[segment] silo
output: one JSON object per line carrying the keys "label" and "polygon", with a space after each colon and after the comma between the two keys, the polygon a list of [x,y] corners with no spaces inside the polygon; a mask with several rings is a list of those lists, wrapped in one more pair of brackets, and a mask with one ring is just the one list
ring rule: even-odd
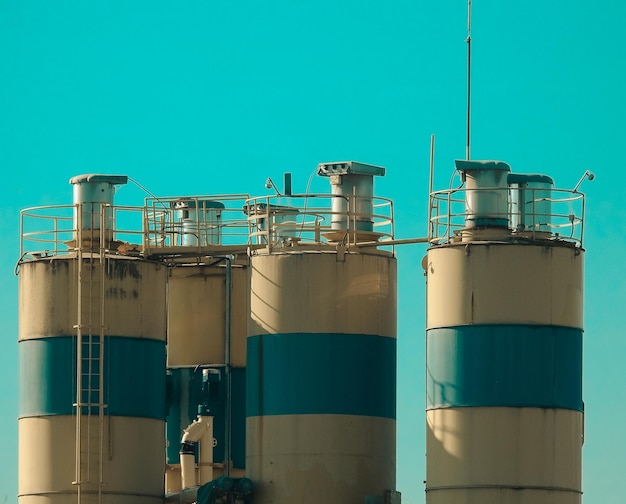
{"label": "silo", "polygon": [[[180,235],[173,246],[164,251],[168,256],[168,332],[167,357],[168,389],[166,495],[175,496],[184,489],[204,484],[223,475],[242,477],[245,469],[245,434],[246,334],[249,309],[249,293],[247,243],[247,232],[244,238],[233,232],[245,220],[242,208],[246,198],[220,201],[208,196],[178,198],[170,206]],[[183,432],[196,418],[199,411],[212,419],[212,438],[182,447]],[[181,470],[181,453],[184,449],[194,454],[196,475],[183,480]],[[199,208],[204,209],[201,215],[192,214]],[[231,244],[222,244],[227,239]]]}
{"label": "silo", "polygon": [[[161,503],[163,498],[165,367],[165,290],[166,268],[160,264],[111,252],[114,247],[114,222],[112,209],[114,186],[126,182],[126,177],[103,175],[85,175],[74,178],[74,221],[72,239],[65,242],[66,251],[46,254],[25,254],[19,270],[19,344],[20,366],[19,455],[19,500],[20,504],[67,503]],[[53,215],[50,221],[56,234],[59,220]],[[64,244],[56,243],[52,249],[60,251]]]}
{"label": "silo", "polygon": [[[346,240],[307,243],[299,232],[291,241],[277,241],[251,251],[251,281],[250,320],[247,343],[246,472],[255,485],[255,504],[339,502],[349,504],[378,503],[395,488],[396,262],[392,252],[374,247],[359,247],[359,237],[347,238],[356,213],[362,222],[368,222],[367,241],[372,245],[372,214],[363,210],[355,211],[354,201],[360,197],[353,184],[350,196],[337,195],[345,205],[329,205],[327,236],[346,235]],[[371,190],[373,173],[358,173],[359,164],[348,162],[334,168],[332,184],[340,185],[345,175],[351,183],[361,175]],[[299,206],[297,229],[303,228],[313,212],[305,204]],[[295,208],[297,201],[290,197],[290,205]]]}
{"label": "silo", "polygon": [[[475,182],[464,189],[434,193],[432,207],[441,211],[433,220],[436,230],[444,218],[450,219],[446,232],[434,237],[423,264],[427,275],[427,462],[426,503],[431,504],[578,504],[581,500],[581,457],[583,438],[582,363],[583,304],[583,269],[582,214],[572,214],[571,204],[582,201],[582,195],[552,189],[552,179],[546,176],[507,176],[512,190],[506,185],[508,164],[493,162],[460,161],[456,163],[464,178]],[[443,201],[465,200],[465,215],[440,205]],[[508,197],[516,201],[508,218],[503,211]],[[454,228],[454,215],[463,224]],[[499,183],[495,185],[493,175],[497,170]],[[537,234],[528,223],[537,223]],[[567,210],[558,210],[559,200]]]}

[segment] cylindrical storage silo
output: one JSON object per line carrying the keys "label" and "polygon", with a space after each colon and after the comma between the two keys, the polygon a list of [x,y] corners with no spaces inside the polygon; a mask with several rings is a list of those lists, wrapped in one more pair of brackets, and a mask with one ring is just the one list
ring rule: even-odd
{"label": "cylindrical storage silo", "polygon": [[427,276],[427,465],[426,504],[579,504],[581,500],[581,455],[583,438],[582,347],[583,250],[566,242],[505,241],[481,241],[444,244],[430,248],[424,264]]}
{"label": "cylindrical storage silo", "polygon": [[395,488],[396,313],[396,260],[389,253],[374,251],[367,253],[338,253],[335,249],[282,253],[258,251],[251,258],[251,317],[247,340],[246,473],[255,484],[255,504],[318,504],[322,502],[360,504]]}
{"label": "cylindrical storage silo", "polygon": [[161,504],[163,499],[165,372],[165,300],[166,268],[160,264],[121,256],[90,254],[58,256],[24,262],[19,269],[19,339],[20,373],[19,440],[19,504]]}
{"label": "cylindrical storage silo", "polygon": [[[204,258],[203,264],[179,262],[170,269],[168,283],[168,340],[167,351],[169,403],[167,418],[167,466],[166,493],[171,494],[181,491],[179,450],[184,429],[196,418],[199,405],[204,405],[213,419],[214,445],[196,447],[199,462],[199,450],[211,450],[214,464],[211,469],[215,478],[229,472],[231,476],[243,476],[245,464],[245,429],[246,335],[249,307],[248,254],[238,254],[233,256]],[[207,483],[201,476],[204,468],[199,468],[198,484]],[[227,468],[229,458],[231,466],[230,472]]]}

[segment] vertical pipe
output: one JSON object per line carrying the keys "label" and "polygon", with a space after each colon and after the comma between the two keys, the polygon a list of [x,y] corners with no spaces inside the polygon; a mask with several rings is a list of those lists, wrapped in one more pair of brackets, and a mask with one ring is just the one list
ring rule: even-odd
{"label": "vertical pipe", "polygon": [[431,221],[433,202],[432,196],[433,190],[434,168],[435,137],[433,133],[431,136],[430,148],[429,177],[429,186],[428,199],[429,203],[428,214],[428,224],[427,237],[429,241],[432,237],[432,225]]}
{"label": "vertical pipe", "polygon": [[[98,467],[99,471],[98,492],[98,503],[102,502],[102,494],[104,479],[104,408],[105,400],[104,389],[105,385],[104,381],[105,371],[105,332],[104,333],[106,319],[105,306],[105,292],[106,272],[107,260],[105,255],[107,251],[105,248],[105,231],[106,223],[105,214],[107,207],[111,209],[113,221],[111,232],[112,239],[114,239],[115,231],[115,218],[113,206],[109,204],[101,204],[100,217],[100,248],[99,252],[100,276],[100,308],[98,356],[99,357],[98,396]],[[93,354],[89,357],[93,358]]]}
{"label": "vertical pipe", "polygon": [[292,194],[292,174],[288,172],[284,173],[284,192],[285,196],[291,196]]}
{"label": "vertical pipe", "polygon": [[470,160],[470,137],[471,115],[471,0],[468,0],[468,15],[467,32],[468,32],[466,40],[467,46],[467,126],[466,149],[466,160]]}
{"label": "vertical pipe", "polygon": [[230,477],[232,456],[231,451],[231,439],[232,403],[231,370],[231,313],[232,291],[232,255],[224,258],[226,262],[226,276],[225,280],[226,284],[225,295],[225,363],[226,395],[225,428],[225,457],[226,465],[225,472],[226,476]]}
{"label": "vertical pipe", "polygon": [[82,414],[81,403],[81,375],[82,349],[82,299],[83,295],[82,282],[83,268],[82,235],[83,223],[82,203],[75,203],[76,213],[76,230],[77,278],[77,316],[75,328],[76,332],[76,387],[75,410],[76,414],[75,445],[75,479],[73,483],[77,486],[77,499],[79,504],[81,501],[81,478],[80,457],[82,446],[81,418]]}

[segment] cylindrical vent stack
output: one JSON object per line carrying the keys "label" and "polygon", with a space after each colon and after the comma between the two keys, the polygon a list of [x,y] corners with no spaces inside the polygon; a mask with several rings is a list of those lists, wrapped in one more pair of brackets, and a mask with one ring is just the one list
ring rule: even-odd
{"label": "cylindrical vent stack", "polygon": [[[180,264],[170,270],[168,284],[168,353],[167,360],[170,397],[167,418],[167,464],[166,493],[174,493],[181,490],[179,449],[183,430],[196,418],[199,406],[203,406],[207,415],[213,417],[214,444],[208,445],[199,443],[198,450],[211,450],[214,463],[213,472],[215,477],[227,473],[226,465],[229,457],[231,466],[230,475],[236,477],[244,475],[245,455],[245,435],[246,333],[249,308],[249,291],[247,255],[241,254],[231,257],[205,258],[206,264]],[[206,483],[200,476],[199,483]],[[203,471],[202,466],[199,471],[201,477]]]}
{"label": "cylindrical vent stack", "polygon": [[119,175],[84,174],[71,178],[69,183],[73,185],[73,202],[77,206],[74,217],[74,228],[79,231],[82,236],[83,241],[94,241],[99,240],[101,234],[109,240],[112,238],[112,234],[114,217],[112,208],[116,185],[123,185],[127,183],[128,177]]}
{"label": "cylindrical vent stack", "polygon": [[119,257],[93,258],[78,260],[74,255],[25,262],[21,266],[19,276],[20,327],[19,332],[20,378],[19,436],[19,504],[97,504],[162,504],[164,464],[165,338],[165,268],[155,263]]}
{"label": "cylindrical vent stack", "polygon": [[551,233],[552,204],[552,190],[554,183],[553,178],[539,174],[516,174],[510,173],[507,179],[510,191],[511,227],[519,233],[531,232]]}
{"label": "cylindrical vent stack", "polygon": [[222,212],[226,206],[218,201],[204,199],[190,198],[183,198],[172,203],[173,208],[176,210],[178,225],[177,231],[180,235],[180,245],[185,246],[196,246],[219,245],[221,240]]}
{"label": "cylindrical vent stack", "polygon": [[256,226],[255,230],[256,240],[250,240],[259,244],[275,244],[288,241],[297,237],[299,227],[296,221],[299,211],[297,208],[288,206],[263,203],[257,203],[253,205],[246,205],[243,210],[246,215],[251,216],[255,216]]}
{"label": "cylindrical vent stack", "polygon": [[373,232],[374,212],[373,198],[374,192],[374,176],[381,176],[385,174],[385,168],[352,161],[323,163],[318,165],[318,174],[329,177],[333,196],[332,207],[331,228],[336,231]]}
{"label": "cylindrical vent stack", "polygon": [[484,227],[507,227],[509,223],[508,193],[507,178],[510,168],[508,164],[498,161],[473,161],[457,160],[455,163],[457,170],[461,171],[465,180],[466,190],[466,211],[465,222],[467,228]]}
{"label": "cylindrical vent stack", "polygon": [[427,277],[427,469],[426,493],[428,504],[577,504],[581,502],[581,456],[583,436],[582,367],[583,299],[583,249],[561,241],[534,241],[524,237],[507,241],[472,241],[431,247],[424,263]]}
{"label": "cylindrical vent stack", "polygon": [[255,483],[255,504],[272,504],[336,502],[362,504],[367,496],[380,496],[395,487],[396,271],[396,258],[382,252],[340,254],[328,251],[258,254],[251,257],[251,315],[247,346],[247,407],[246,472]]}

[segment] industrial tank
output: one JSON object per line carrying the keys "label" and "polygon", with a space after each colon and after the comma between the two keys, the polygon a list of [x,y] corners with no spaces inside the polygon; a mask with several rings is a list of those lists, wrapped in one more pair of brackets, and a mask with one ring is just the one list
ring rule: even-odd
{"label": "industrial tank", "polygon": [[[289,205],[299,208],[292,226],[297,231],[290,239],[272,242],[271,237],[281,234],[266,229],[267,246],[252,250],[250,270],[251,283],[250,318],[247,343],[246,438],[246,473],[255,483],[255,504],[336,502],[356,504],[380,502],[395,489],[396,396],[396,260],[393,253],[375,246],[361,247],[366,241],[372,245],[375,220],[370,205],[354,205],[359,196],[354,182],[360,175],[370,190],[373,183],[373,170],[362,170],[363,164],[347,162],[332,166],[332,184],[340,185],[344,175],[351,189],[349,197],[334,192],[325,216],[313,203],[290,198]],[[359,222],[368,222],[367,229],[351,225],[358,216]],[[320,174],[327,175],[329,164],[320,165]],[[369,190],[362,196],[371,202],[372,196]],[[267,204],[267,212],[282,206]],[[253,230],[258,215],[250,215]],[[311,229],[311,239],[307,241],[307,229]]]}
{"label": "industrial tank", "polygon": [[[176,500],[185,489],[203,485],[221,476],[242,477],[245,469],[245,408],[246,356],[245,349],[249,302],[247,226],[242,208],[247,198],[221,196],[221,202],[211,195],[170,199],[159,198],[155,203],[165,215],[160,218],[169,224],[163,228],[175,231],[169,237],[165,235],[151,251],[153,257],[160,257],[168,263],[167,296],[167,416],[166,420],[167,456],[165,491],[167,498]],[[199,420],[198,415],[210,418],[211,436],[187,444],[183,442],[184,433],[195,420]],[[189,474],[181,468],[181,457],[186,453],[193,456],[193,468]],[[240,233],[245,222],[246,234]]]}
{"label": "industrial tank", "polygon": [[115,252],[113,204],[114,185],[126,183],[126,177],[103,175],[83,175],[72,179],[74,193],[73,226],[68,235],[60,231],[59,222],[66,222],[52,211],[42,222],[49,224],[47,250],[29,249],[23,251],[19,272],[19,345],[20,367],[19,440],[19,500],[20,504],[103,503],[128,504],[133,503],[156,504],[162,502],[164,461],[165,339],[165,290],[166,268],[160,264]]}
{"label": "industrial tank", "polygon": [[[546,176],[507,176],[508,164],[497,162],[457,161],[457,166],[466,180],[473,182],[462,189],[431,194],[433,237],[423,264],[427,279],[427,460],[426,503],[431,504],[579,504],[581,500],[581,455],[583,439],[582,361],[583,304],[582,193],[552,189],[552,179]],[[446,207],[449,201],[465,201],[465,210]],[[507,200],[512,201],[511,215],[506,216]]]}
{"label": "industrial tank", "polygon": [[[168,282],[168,375],[170,395],[167,428],[168,494],[182,489],[182,482],[178,480],[179,448],[183,430],[196,418],[199,406],[205,405],[213,419],[213,442],[210,447],[200,446],[198,450],[211,450],[210,477],[198,477],[198,483],[205,483],[222,474],[243,476],[245,464],[245,343],[248,313],[248,283],[247,256],[243,254],[221,262],[212,256],[203,264],[181,264],[170,270]],[[207,463],[199,460],[199,464]]]}

